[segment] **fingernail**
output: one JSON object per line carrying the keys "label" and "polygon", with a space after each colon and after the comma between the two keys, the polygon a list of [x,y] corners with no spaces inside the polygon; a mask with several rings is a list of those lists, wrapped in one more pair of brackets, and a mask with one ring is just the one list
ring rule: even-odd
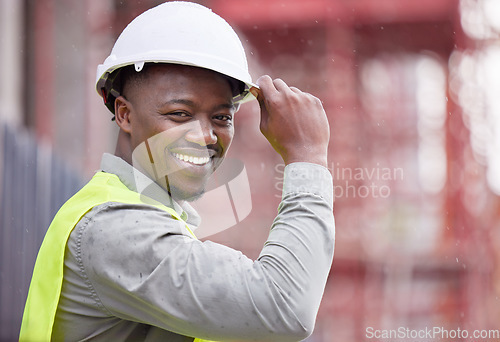
{"label": "fingernail", "polygon": [[256,89],[258,88],[253,87],[249,89],[249,90],[255,98],[257,98],[259,94],[258,90]]}

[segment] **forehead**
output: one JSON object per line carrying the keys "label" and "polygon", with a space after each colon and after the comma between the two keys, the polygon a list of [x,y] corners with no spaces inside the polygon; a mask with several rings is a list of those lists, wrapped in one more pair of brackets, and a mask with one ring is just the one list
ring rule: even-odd
{"label": "forehead", "polygon": [[211,70],[186,65],[166,64],[151,64],[145,71],[143,79],[148,83],[153,83],[157,86],[164,86],[168,87],[173,86],[180,87],[193,85],[197,87],[201,87],[207,84],[224,88],[230,89],[230,84],[227,78]]}

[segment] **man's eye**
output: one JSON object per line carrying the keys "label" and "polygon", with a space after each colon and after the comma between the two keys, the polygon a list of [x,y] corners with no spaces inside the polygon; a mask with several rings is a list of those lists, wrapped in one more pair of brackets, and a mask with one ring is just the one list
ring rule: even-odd
{"label": "man's eye", "polygon": [[182,118],[186,118],[190,116],[189,113],[178,111],[180,112],[172,112],[165,114],[173,117]]}
{"label": "man's eye", "polygon": [[216,119],[221,121],[225,121],[229,122],[232,121],[232,115],[219,115],[215,116]]}

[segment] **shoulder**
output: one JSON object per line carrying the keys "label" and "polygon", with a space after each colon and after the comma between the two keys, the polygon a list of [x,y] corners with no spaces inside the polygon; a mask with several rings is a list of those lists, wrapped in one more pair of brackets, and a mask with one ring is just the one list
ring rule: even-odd
{"label": "shoulder", "polygon": [[150,267],[154,267],[181,241],[191,242],[193,240],[188,233],[184,222],[174,218],[167,212],[152,206],[141,204],[129,204],[109,202],[95,207],[82,218],[73,231],[68,242],[68,248],[78,261],[82,272],[91,279],[105,274],[109,275],[110,270],[115,270],[118,274],[120,270],[132,268],[135,263],[147,263]]}
{"label": "shoulder", "polygon": [[108,202],[95,207],[82,217],[72,233],[72,237],[79,236],[82,243],[97,239],[101,241],[111,240],[118,241],[126,237],[131,235],[139,237],[148,235],[167,234],[186,234],[185,223],[175,218],[169,213],[156,207],[145,204],[135,204]]}
{"label": "shoulder", "polygon": [[95,266],[96,263],[108,261],[117,257],[125,257],[130,254],[132,250],[136,253],[147,253],[152,245],[165,244],[175,238],[190,239],[184,222],[174,218],[167,212],[150,205],[142,204],[132,204],[109,202],[95,207],[82,217],[71,234],[68,246],[76,256],[83,266],[90,265]]}

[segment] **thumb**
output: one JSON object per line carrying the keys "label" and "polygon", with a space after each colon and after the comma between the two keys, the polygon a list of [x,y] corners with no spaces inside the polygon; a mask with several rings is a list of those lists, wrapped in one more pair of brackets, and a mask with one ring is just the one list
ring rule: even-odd
{"label": "thumb", "polygon": [[251,87],[249,90],[256,99],[258,100],[259,104],[259,105],[263,106],[262,105],[263,98],[262,93],[260,89],[256,87]]}
{"label": "thumb", "polygon": [[268,118],[269,115],[265,104],[265,99],[261,89],[255,87],[251,87],[249,91],[253,94],[259,103],[260,109],[260,128],[261,132],[265,132],[266,130]]}

